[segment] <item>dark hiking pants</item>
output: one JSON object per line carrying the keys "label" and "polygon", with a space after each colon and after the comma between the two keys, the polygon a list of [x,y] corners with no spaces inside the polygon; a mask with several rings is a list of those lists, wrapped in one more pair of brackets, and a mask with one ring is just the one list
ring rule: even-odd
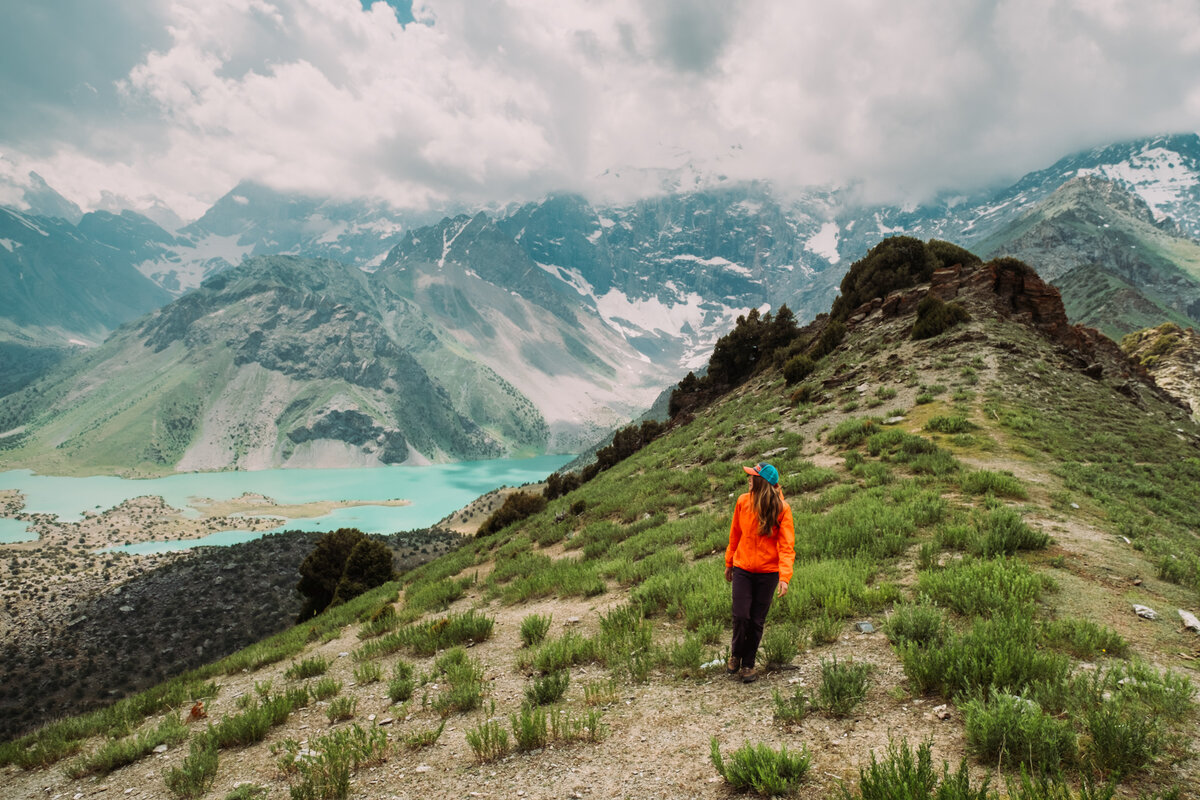
{"label": "dark hiking pants", "polygon": [[779,578],[778,572],[762,573],[750,572],[734,566],[732,584],[732,606],[733,628],[731,655],[741,659],[742,667],[754,667],[756,654],[763,634],[765,620],[770,607]]}

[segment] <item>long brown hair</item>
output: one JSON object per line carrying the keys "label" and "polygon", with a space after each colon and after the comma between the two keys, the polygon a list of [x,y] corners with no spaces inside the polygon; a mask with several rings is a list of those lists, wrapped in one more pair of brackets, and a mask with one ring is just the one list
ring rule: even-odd
{"label": "long brown hair", "polygon": [[772,536],[783,509],[783,501],[777,487],[772,485],[760,476],[752,475],[751,479],[752,502],[759,524],[759,536]]}

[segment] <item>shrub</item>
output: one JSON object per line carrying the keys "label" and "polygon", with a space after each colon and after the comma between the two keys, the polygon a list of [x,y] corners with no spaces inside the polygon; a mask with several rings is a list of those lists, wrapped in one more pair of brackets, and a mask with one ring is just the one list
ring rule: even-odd
{"label": "shrub", "polygon": [[301,622],[310,619],[332,604],[344,602],[392,579],[393,575],[391,552],[383,543],[354,528],[343,528],[324,534],[299,567],[301,577],[296,588],[307,599],[297,619]]}
{"label": "shrub", "polygon": [[785,365],[783,369],[783,373],[785,380],[788,385],[792,385],[803,380],[815,370],[816,366],[816,362],[808,355],[800,354],[790,359]]}
{"label": "shrub", "polygon": [[822,678],[817,697],[819,707],[833,716],[842,717],[847,716],[854,707],[866,697],[868,678],[872,666],[865,663],[838,663],[836,656],[831,661],[821,660],[821,674]]}
{"label": "shrub", "polygon": [[444,730],[446,725],[444,720],[438,727],[421,731],[412,732],[403,736],[402,740],[406,747],[413,750],[422,749],[431,746],[437,742]]}
{"label": "shrub", "polygon": [[996,508],[978,521],[979,535],[971,545],[976,554],[985,557],[1001,555],[1011,555],[1021,550],[1043,549],[1048,546],[1050,539],[1049,535],[1042,531],[1034,529],[1024,523],[1017,512],[1009,508]]}
{"label": "shrub", "polygon": [[963,474],[959,479],[960,487],[965,493],[974,495],[993,494],[1000,497],[1006,497],[1016,499],[1026,499],[1028,495],[1025,489],[1017,478],[1008,472],[1001,473],[984,470],[977,470]]}
{"label": "shrub", "polygon": [[993,689],[988,694],[986,702],[978,698],[970,700],[963,708],[968,746],[985,763],[1016,761],[1038,772],[1059,772],[1063,764],[1072,762],[1076,754],[1076,736],[1069,722],[1048,716],[1033,700],[1000,692]]}
{"label": "shrub", "polygon": [[960,323],[970,319],[970,315],[962,305],[954,302],[946,303],[932,295],[927,295],[918,303],[917,311],[910,338],[916,340],[927,339],[938,335]]}
{"label": "shrub", "polygon": [[537,749],[544,747],[548,740],[547,716],[546,711],[537,707],[524,705],[519,714],[510,715],[510,721],[513,731],[517,750],[522,752]]}
{"label": "shrub", "polygon": [[895,646],[910,642],[918,646],[925,647],[940,643],[946,638],[947,626],[945,614],[937,607],[921,604],[898,606],[888,618],[885,627],[889,639]]}
{"label": "shrub", "polygon": [[961,415],[948,415],[944,416],[935,416],[929,419],[924,427],[925,430],[948,434],[955,434],[968,432],[979,427]]}
{"label": "shrub", "polygon": [[532,647],[541,643],[547,634],[552,620],[551,615],[544,615],[533,614],[523,618],[520,629],[520,634],[525,647]]}
{"label": "shrub", "polygon": [[1011,693],[1023,693],[1036,684],[1058,686],[1067,681],[1072,663],[1064,654],[1039,650],[1036,628],[1027,613],[1012,613],[977,619],[966,634],[948,634],[944,641],[923,647],[913,642],[904,642],[896,646],[906,674],[920,692],[936,691],[948,698],[965,691],[983,691],[992,687]]}
{"label": "shrub", "polygon": [[1043,623],[1042,628],[1043,635],[1049,644],[1082,659],[1090,659],[1106,656],[1121,658],[1127,657],[1129,651],[1128,644],[1120,635],[1111,629],[1098,625],[1090,620],[1072,619],[1063,619]]}
{"label": "shrub", "polygon": [[339,696],[332,700],[327,710],[327,716],[331,723],[353,718],[357,707],[357,698],[352,696]]}
{"label": "shrub", "polygon": [[218,749],[216,743],[211,737],[199,736],[191,741],[188,755],[179,767],[170,769],[164,773],[165,784],[173,796],[182,800],[189,800],[203,796],[211,787],[215,781],[218,762]]}
{"label": "shrub", "polygon": [[354,667],[354,675],[356,683],[362,685],[368,684],[380,681],[382,677],[382,669],[377,663],[371,662],[365,662]]}
{"label": "shrub", "polygon": [[762,640],[762,654],[765,664],[769,667],[779,667],[790,663],[799,653],[798,642],[799,632],[793,625],[776,625],[769,628]]}
{"label": "shrub", "polygon": [[566,669],[540,677],[535,677],[533,681],[525,690],[525,698],[528,703],[535,706],[545,705],[556,702],[564,696],[570,683],[570,673]]}
{"label": "shrub", "polygon": [[285,677],[292,680],[301,680],[324,674],[327,670],[329,666],[328,660],[323,657],[318,656],[293,663],[285,672]]}
{"label": "shrub", "polygon": [[1102,703],[1086,712],[1086,725],[1090,739],[1088,743],[1088,754],[1094,767],[1099,770],[1121,777],[1147,768],[1164,748],[1162,725],[1157,717],[1138,712],[1135,707],[1111,701]]}
{"label": "shrub", "polygon": [[963,560],[940,570],[921,572],[918,579],[917,591],[963,615],[991,615],[1031,607],[1042,593],[1044,581],[1021,562],[1003,558]]}
{"label": "shrub", "polygon": [[906,236],[889,237],[870,249],[865,256],[852,264],[840,285],[841,292],[832,305],[831,315],[834,320],[845,320],[855,308],[875,298],[882,298],[894,290],[908,288],[929,281],[939,263],[926,244],[915,238]]}
{"label": "shrub", "polygon": [[775,721],[787,724],[793,724],[801,722],[815,705],[801,687],[796,687],[792,695],[784,698],[777,690],[773,691],[774,717]]}
{"label": "shrub", "polygon": [[845,448],[853,447],[864,441],[879,428],[874,420],[858,418],[845,420],[837,425],[826,437],[827,442],[841,445]]}
{"label": "shrub", "polygon": [[331,677],[323,677],[310,687],[309,690],[314,700],[323,701],[336,696],[341,691],[343,684]]}
{"label": "shrub", "polygon": [[737,791],[751,790],[764,797],[794,793],[809,770],[811,757],[803,746],[799,752],[789,752],[784,745],[778,752],[765,744],[752,745],[748,743],[730,754],[728,762],[722,757],[717,739],[712,737],[710,758],[718,773]]}
{"label": "shrub", "polygon": [[466,732],[466,739],[472,751],[477,762],[481,764],[501,758],[509,752],[509,740],[507,731],[497,722],[493,720],[486,720],[476,727]]}
{"label": "shrub", "polygon": [[411,697],[415,687],[415,683],[412,676],[413,672],[410,664],[399,660],[394,667],[393,675],[387,687],[387,693],[390,700],[394,703],[406,701]]}
{"label": "shrub", "polygon": [[545,508],[547,501],[544,495],[521,491],[515,491],[507,497],[501,507],[488,517],[478,530],[477,535],[485,535],[497,532],[515,522],[519,521],[539,512]]}
{"label": "shrub", "polygon": [[861,769],[857,794],[842,786],[842,800],[955,800],[994,800],[988,789],[988,778],[984,779],[980,787],[973,789],[970,784],[970,775],[965,761],[961,762],[957,773],[951,775],[948,763],[943,762],[940,783],[932,761],[931,744],[925,741],[917,747],[916,758],[906,742],[897,743],[889,741],[887,758],[882,762],[878,762],[873,751],[869,767]]}
{"label": "shrub", "polygon": [[175,715],[170,715],[155,729],[125,739],[108,741],[101,748],[91,755],[80,759],[67,767],[65,771],[71,777],[77,779],[91,775],[105,776],[117,769],[132,763],[151,753],[157,747],[162,744],[177,744],[185,740],[188,734],[186,726]]}

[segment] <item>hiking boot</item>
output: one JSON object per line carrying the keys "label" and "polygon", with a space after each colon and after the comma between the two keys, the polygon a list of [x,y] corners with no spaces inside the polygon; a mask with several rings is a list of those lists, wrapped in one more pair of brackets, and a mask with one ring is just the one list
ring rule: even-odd
{"label": "hiking boot", "polygon": [[739,677],[743,683],[752,683],[758,679],[758,674],[754,667],[743,667],[740,671]]}
{"label": "hiking boot", "polygon": [[741,662],[741,658],[732,655],[727,662],[727,673],[731,675],[737,674],[740,668]]}

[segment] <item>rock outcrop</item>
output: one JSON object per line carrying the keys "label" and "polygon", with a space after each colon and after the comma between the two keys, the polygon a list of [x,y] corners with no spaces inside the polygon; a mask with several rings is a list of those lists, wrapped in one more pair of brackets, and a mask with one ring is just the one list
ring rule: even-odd
{"label": "rock outcrop", "polygon": [[1164,390],[1188,406],[1194,419],[1200,420],[1200,335],[1192,328],[1184,329],[1170,322],[1162,325],[1130,334],[1121,341],[1122,350],[1153,375],[1155,382]]}

